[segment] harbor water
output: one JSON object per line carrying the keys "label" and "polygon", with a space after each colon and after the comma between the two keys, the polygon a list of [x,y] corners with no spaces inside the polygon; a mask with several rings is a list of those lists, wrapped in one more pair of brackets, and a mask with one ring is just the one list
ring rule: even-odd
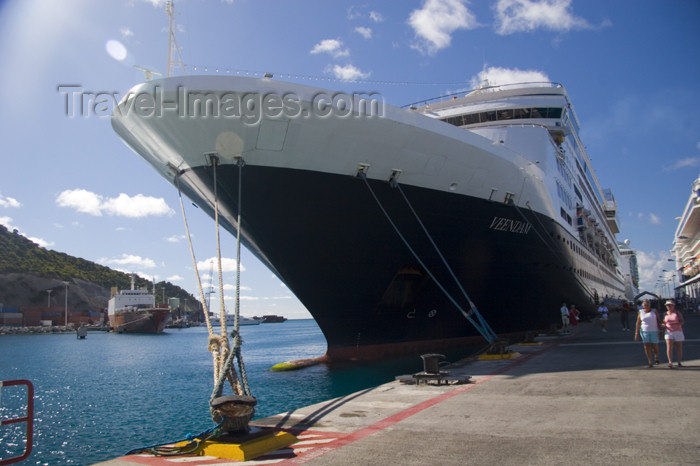
{"label": "harbor water", "polygon": [[[162,335],[139,335],[90,332],[83,341],[74,334],[22,335],[0,335],[0,380],[29,379],[35,388],[34,438],[32,454],[25,464],[61,465],[65,464],[86,465],[120,456],[133,448],[182,439],[189,433],[196,434],[213,426],[208,406],[213,384],[212,357],[207,348],[207,331],[204,326],[185,329],[169,329]],[[242,327],[243,358],[252,393],[258,400],[255,418],[261,418],[348,394],[392,380],[397,375],[422,370],[421,358],[413,357],[359,366],[355,365],[332,366],[318,365],[292,372],[270,372],[269,367],[284,361],[322,356],[326,349],[325,339],[315,321],[307,319]],[[0,458],[19,455],[23,450],[23,424],[1,426]],[[0,398],[0,418],[22,417],[24,413],[19,387],[5,387]]]}

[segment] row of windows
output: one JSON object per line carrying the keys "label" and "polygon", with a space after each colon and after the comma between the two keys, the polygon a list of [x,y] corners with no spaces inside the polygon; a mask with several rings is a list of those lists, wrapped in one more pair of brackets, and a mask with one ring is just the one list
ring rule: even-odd
{"label": "row of windows", "polygon": [[461,126],[496,121],[518,119],[542,119],[544,118],[557,119],[561,118],[563,108],[517,108],[515,109],[510,109],[496,110],[442,118],[440,120],[455,126]]}
{"label": "row of windows", "polygon": [[611,288],[616,290],[620,293],[624,293],[624,289],[622,289],[616,286],[611,282],[608,282],[602,278],[594,274],[592,274],[582,269],[575,269],[575,272],[582,277],[586,279],[597,283],[603,286]]}
{"label": "row of windows", "polygon": [[[568,223],[571,225],[572,219],[570,215],[566,212],[564,208],[560,208],[560,214],[563,219]],[[560,186],[558,185],[557,185],[558,187]]]}
{"label": "row of windows", "polygon": [[[563,202],[571,211],[574,207],[573,201],[568,193],[560,183],[558,179],[556,183],[557,187],[558,195],[562,202]],[[569,219],[568,223],[571,224],[570,219]]]}
{"label": "row of windows", "polygon": [[559,239],[566,243],[570,248],[570,249],[593,265],[596,265],[597,261],[574,241],[570,240],[560,235],[557,235]]}
{"label": "row of windows", "polygon": [[[625,291],[616,287],[613,280],[607,281],[602,277],[590,273],[582,269],[574,269],[574,272],[586,279],[591,280],[600,284],[616,289],[621,292]],[[561,239],[577,254],[585,259],[594,266],[598,262],[584,249],[579,246],[572,240],[567,240],[564,236],[556,235]],[[604,275],[611,279],[615,277],[607,270],[603,270]]]}
{"label": "row of windows", "polygon": [[563,163],[558,160],[557,161],[557,166],[559,173],[561,177],[566,183],[566,185],[570,187],[572,184],[572,179],[570,174],[568,170],[564,167]]}

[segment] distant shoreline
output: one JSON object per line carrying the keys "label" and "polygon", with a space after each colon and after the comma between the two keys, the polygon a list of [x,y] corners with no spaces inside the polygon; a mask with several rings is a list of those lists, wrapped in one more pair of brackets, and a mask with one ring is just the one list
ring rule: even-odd
{"label": "distant shoreline", "polygon": [[[19,335],[42,334],[73,333],[77,330],[73,324],[66,326],[25,326],[21,327],[13,326],[0,326],[0,336],[5,335]],[[92,326],[87,326],[89,331],[110,331],[110,326]]]}

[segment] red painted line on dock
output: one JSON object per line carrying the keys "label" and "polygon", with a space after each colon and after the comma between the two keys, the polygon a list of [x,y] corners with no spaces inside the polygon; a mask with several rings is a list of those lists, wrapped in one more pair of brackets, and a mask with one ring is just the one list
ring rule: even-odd
{"label": "red painted line on dock", "polygon": [[536,352],[523,356],[512,363],[498,369],[476,382],[464,385],[425,401],[352,433],[322,447],[308,452],[304,452],[293,458],[277,463],[281,465],[301,464],[324,455],[376,433],[394,425],[412,416],[444,401],[467,391],[492,379],[497,376],[542,354],[558,346],[561,342],[557,342]]}

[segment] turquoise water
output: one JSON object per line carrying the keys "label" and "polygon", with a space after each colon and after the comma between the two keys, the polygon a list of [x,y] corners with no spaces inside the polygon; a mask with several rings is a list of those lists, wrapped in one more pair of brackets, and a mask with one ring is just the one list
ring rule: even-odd
{"label": "turquoise water", "polygon": [[[28,335],[0,335],[0,380],[29,379],[35,386],[34,440],[32,454],[25,464],[64,465],[85,465],[121,456],[131,449],[146,445],[182,439],[187,433],[199,433],[213,426],[207,405],[213,386],[211,353],[207,349],[207,328],[170,329],[161,335],[137,335],[90,332],[85,340],[78,340],[74,334]],[[393,380],[396,375],[423,370],[420,358],[414,357],[361,366],[350,365],[330,367],[319,365],[292,372],[272,372],[268,370],[275,363],[324,355],[326,348],[325,339],[314,321],[310,319],[242,327],[243,357],[252,393],[258,399],[256,418],[265,417],[347,394]],[[0,426],[0,459],[22,453],[23,425]],[[4,387],[0,401],[0,419],[24,415],[19,399],[25,390],[15,387]]]}

